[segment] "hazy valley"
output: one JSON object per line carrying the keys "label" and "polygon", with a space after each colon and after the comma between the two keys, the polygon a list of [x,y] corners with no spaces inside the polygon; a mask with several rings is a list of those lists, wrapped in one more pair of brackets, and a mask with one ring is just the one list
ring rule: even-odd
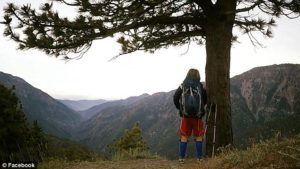
{"label": "hazy valley", "polygon": [[[47,94],[36,88],[30,85],[20,78],[9,75],[4,73],[0,73],[0,82],[8,86],[15,86],[17,95],[20,99],[27,117],[30,121],[37,120],[46,133],[74,140],[94,150],[103,154],[107,153],[107,145],[123,134],[124,130],[131,127],[135,122],[139,122],[150,151],[163,156],[176,158],[177,154],[177,143],[178,138],[177,131],[180,119],[173,104],[173,95],[174,91],[157,93],[152,95],[144,94],[140,96],[132,97],[123,100],[107,101],[103,100],[93,101],[66,101],[56,100]],[[231,89],[232,119],[235,145],[239,147],[244,147],[254,142],[268,138],[279,132],[283,135],[290,136],[299,133],[300,129],[300,65],[284,64],[255,68],[240,75],[231,78]]]}

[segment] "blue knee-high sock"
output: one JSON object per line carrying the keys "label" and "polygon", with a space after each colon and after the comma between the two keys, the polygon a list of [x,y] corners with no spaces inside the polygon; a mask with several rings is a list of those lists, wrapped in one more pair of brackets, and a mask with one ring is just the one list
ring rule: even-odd
{"label": "blue knee-high sock", "polygon": [[202,141],[196,141],[196,146],[197,158],[202,158]]}
{"label": "blue knee-high sock", "polygon": [[185,155],[187,147],[187,142],[184,142],[180,141],[179,146],[179,157],[183,159],[184,157],[185,159]]}

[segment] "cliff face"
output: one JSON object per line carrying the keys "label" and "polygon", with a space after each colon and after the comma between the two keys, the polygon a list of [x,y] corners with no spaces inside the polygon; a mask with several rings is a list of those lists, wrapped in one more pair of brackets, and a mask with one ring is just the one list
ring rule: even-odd
{"label": "cliff face", "polygon": [[277,65],[255,68],[247,72],[232,78],[231,81],[231,89],[233,124],[235,135],[235,140],[240,140],[241,138],[252,137],[258,139],[262,139],[270,136],[280,131],[281,134],[288,135],[294,133],[299,132],[300,124],[296,123],[293,123],[299,120],[300,110],[300,65],[283,64],[285,65]]}
{"label": "cliff face", "polygon": [[278,109],[290,114],[294,114],[298,111],[296,106],[299,101],[297,98],[299,94],[300,88],[300,67],[295,65],[281,65],[279,66],[263,67],[254,69],[248,72],[236,77],[232,79],[232,86],[240,88],[240,95],[244,98],[248,108],[254,116],[257,121],[258,119],[258,115],[263,114],[266,116],[270,115],[271,112],[278,111]]}

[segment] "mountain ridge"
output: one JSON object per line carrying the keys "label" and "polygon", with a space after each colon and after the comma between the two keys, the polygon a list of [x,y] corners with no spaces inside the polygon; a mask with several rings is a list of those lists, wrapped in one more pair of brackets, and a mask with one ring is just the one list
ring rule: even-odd
{"label": "mountain ridge", "polygon": [[86,99],[78,100],[62,99],[56,99],[61,102],[67,106],[75,111],[80,112],[88,109],[94,106],[102,104],[108,101],[103,99],[91,100],[84,100]]}
{"label": "mountain ridge", "polygon": [[10,88],[15,85],[16,90],[16,94],[23,105],[23,109],[25,113],[27,118],[30,122],[34,120],[38,120],[38,121],[41,126],[46,132],[60,137],[67,138],[71,138],[74,128],[81,120],[80,116],[75,112],[63,104],[59,102],[48,94],[35,87],[31,85],[21,78],[2,72],[0,72],[0,83],[4,84],[6,87]]}
{"label": "mountain ridge", "polygon": [[[292,64],[286,64],[282,65],[275,65],[256,68],[250,70],[240,75],[231,78],[231,91],[232,113],[234,136],[235,143],[242,147],[249,145],[252,138],[257,141],[269,138],[276,133],[271,131],[274,127],[278,131],[284,132],[291,129],[290,135],[300,131],[299,125],[294,121],[300,118],[298,115],[292,116],[289,112],[289,107],[300,104],[300,97],[289,106],[284,101],[281,106],[276,104],[277,96],[281,95],[279,88],[284,88],[283,82],[285,81],[281,76],[291,79],[291,83],[287,83],[293,90],[287,95],[282,95],[282,100],[289,100],[291,94],[300,95],[300,88],[298,85],[300,78],[297,73],[300,69],[300,65]],[[81,127],[78,131],[77,139],[82,143],[99,152],[106,152],[106,145],[112,142],[113,138],[119,138],[123,130],[132,126],[134,122],[140,122],[142,130],[151,150],[163,156],[174,156],[176,159],[177,149],[177,144],[176,140],[178,139],[177,130],[179,126],[179,118],[173,102],[173,96],[174,90],[167,92],[160,92],[140,99],[133,104],[125,105],[115,105],[101,109],[97,112],[87,121],[80,125]],[[261,103],[268,103],[265,109],[273,115],[268,120],[264,113],[257,110],[263,110]],[[283,118],[283,121],[290,120],[290,124],[284,124],[278,126],[274,119],[278,120]],[[264,86],[258,91],[257,85]],[[251,90],[254,96],[248,96]],[[193,149],[193,145],[189,143],[190,149]],[[296,71],[296,73],[290,73],[290,71]],[[253,92],[249,86],[253,86]],[[268,102],[262,100],[265,98]],[[267,72],[264,73],[262,69]]]}
{"label": "mountain ridge", "polygon": [[275,134],[279,132],[283,135],[289,136],[300,132],[300,124],[295,122],[300,121],[300,64],[283,64],[279,65],[274,65],[255,68],[240,75],[234,77],[231,81],[232,116],[233,120],[234,139],[238,145],[245,147],[251,143],[251,140],[259,140],[272,137]]}
{"label": "mountain ridge", "polygon": [[106,108],[116,106],[123,105],[128,105],[133,103],[142,98],[145,98],[151,95],[145,93],[139,96],[132,96],[125,99],[116,100],[108,101],[99,105],[96,105],[86,110],[78,112],[82,115],[82,116],[85,121],[89,120],[92,117],[98,112]]}
{"label": "mountain ridge", "polygon": [[[163,156],[173,157],[177,157],[177,141],[178,137],[177,130],[179,126],[180,119],[173,103],[173,98],[174,90],[167,92],[159,92],[151,95],[145,94],[138,96],[130,97],[126,99],[111,101],[95,106],[85,111],[85,118],[81,119],[76,112],[67,108],[71,117],[62,112],[61,116],[51,117],[55,112],[47,114],[40,112],[45,109],[49,111],[47,102],[55,102],[57,101],[36,88],[28,86],[22,87],[22,85],[25,81],[20,78],[9,76],[0,73],[0,81],[7,81],[9,87],[18,82],[20,86],[16,85],[17,93],[25,107],[33,107],[41,111],[34,110],[34,114],[28,114],[31,120],[40,113],[40,122],[45,123],[46,129],[55,135],[71,138],[78,141],[92,149],[102,153],[107,153],[106,146],[123,134],[124,130],[131,127],[135,122],[139,122],[143,132],[143,136],[147,142],[150,150]],[[234,137],[235,144],[244,147],[252,144],[253,140],[257,141],[269,138],[278,132],[288,136],[300,132],[300,126],[298,122],[300,119],[300,64],[281,64],[254,68],[244,73],[231,78],[231,92],[232,114]],[[66,106],[61,103],[57,103],[56,106],[61,108]],[[189,148],[193,149],[194,144],[188,144]],[[46,97],[36,97],[41,95]]]}

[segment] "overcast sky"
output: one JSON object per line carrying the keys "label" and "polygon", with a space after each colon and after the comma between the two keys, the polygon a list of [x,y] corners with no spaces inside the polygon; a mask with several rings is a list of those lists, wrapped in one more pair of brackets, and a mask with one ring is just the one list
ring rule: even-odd
{"label": "overcast sky", "polygon": [[[116,99],[125,98],[146,93],[152,94],[157,92],[174,90],[181,83],[187,72],[191,68],[197,68],[200,72],[202,80],[205,80],[205,47],[192,44],[186,54],[184,54],[189,47],[185,46],[158,50],[153,54],[138,52],[128,55],[121,56],[116,60],[109,62],[107,61],[120,52],[120,48],[115,39],[107,39],[95,42],[90,50],[79,60],[74,60],[67,63],[60,59],[54,57],[50,57],[40,51],[34,50],[22,51],[16,50],[17,46],[13,41],[3,36],[4,27],[0,24],[0,71],[14,75],[22,78],[32,85],[46,92],[55,98],[64,99]],[[283,17],[277,20],[277,27],[273,28],[274,32],[274,38],[269,39],[265,39],[261,36],[257,36],[260,42],[264,44],[265,48],[254,48],[248,39],[245,35],[239,38],[240,43],[235,43],[232,48],[231,63],[231,77],[242,73],[255,67],[275,64],[290,63],[295,63],[300,64],[300,19],[289,20]],[[14,2],[19,4],[28,3],[33,3],[33,7],[39,5],[36,0],[0,0],[0,16],[2,21],[3,9],[7,2]],[[67,13],[69,9],[63,8],[65,10],[59,12]]]}

